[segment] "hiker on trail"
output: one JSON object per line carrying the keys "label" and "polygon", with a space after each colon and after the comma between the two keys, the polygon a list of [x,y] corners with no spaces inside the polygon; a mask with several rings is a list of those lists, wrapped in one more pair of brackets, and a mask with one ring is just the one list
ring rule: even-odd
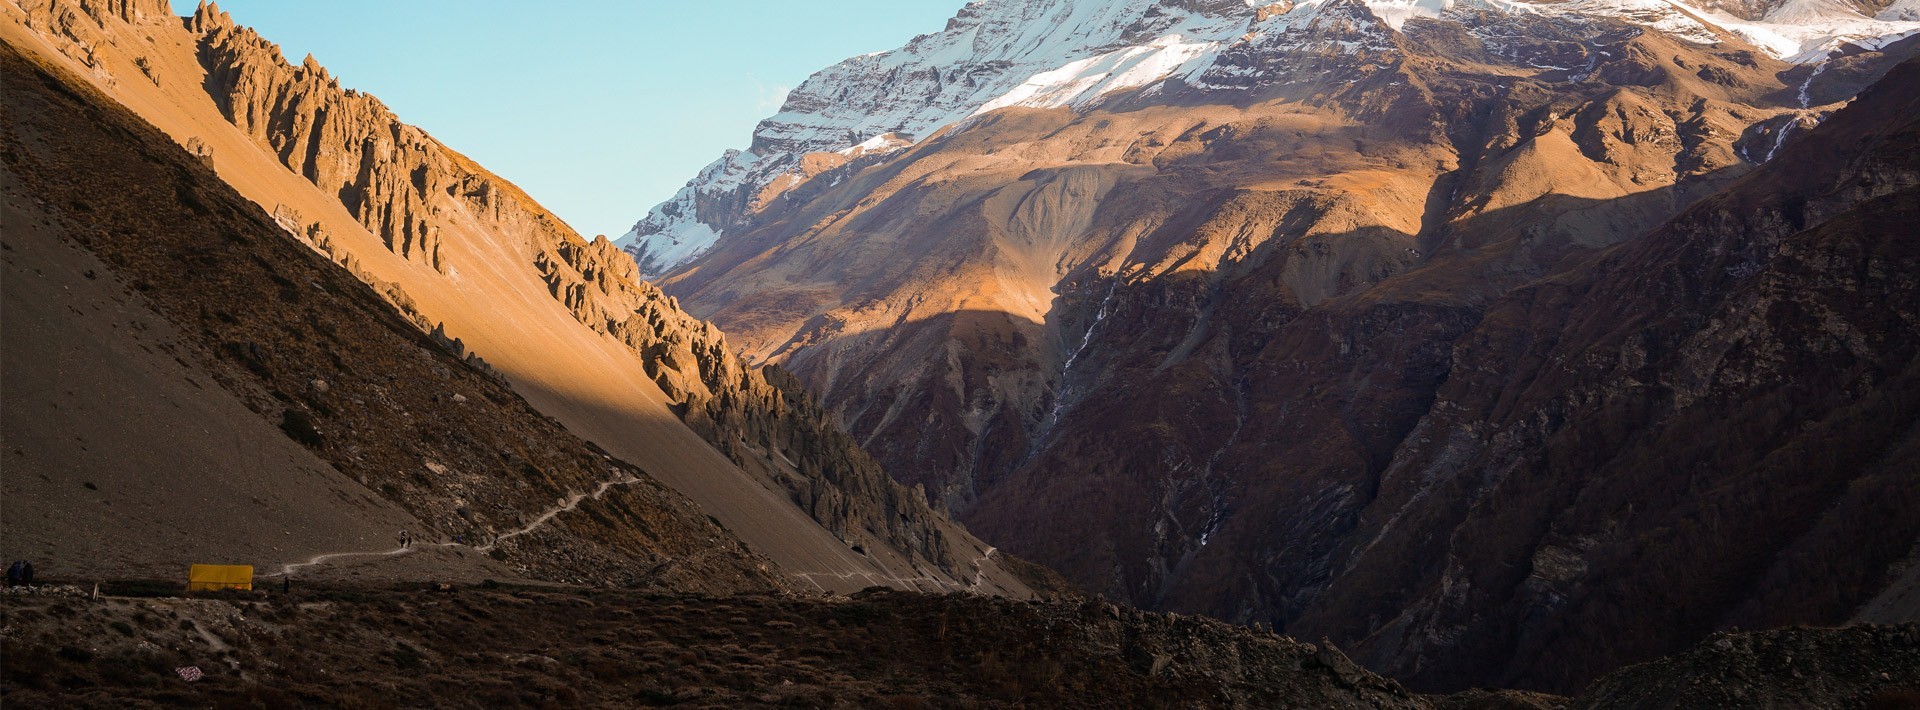
{"label": "hiker on trail", "polygon": [[410,547],[411,539],[410,535],[407,530],[403,529],[397,534],[401,549],[405,549]]}
{"label": "hiker on trail", "polygon": [[6,575],[6,586],[11,587],[20,586],[23,582],[25,561],[15,561],[7,568]]}

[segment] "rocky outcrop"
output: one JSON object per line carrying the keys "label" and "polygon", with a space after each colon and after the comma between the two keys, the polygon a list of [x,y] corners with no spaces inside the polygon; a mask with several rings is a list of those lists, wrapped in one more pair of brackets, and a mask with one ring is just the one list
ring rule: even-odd
{"label": "rocky outcrop", "polygon": [[201,37],[201,59],[208,72],[207,87],[232,123],[268,148],[282,163],[330,194],[338,194],[343,204],[368,230],[384,239],[389,251],[444,272],[438,214],[457,198],[485,202],[489,196],[487,181],[461,171],[447,151],[420,129],[399,122],[377,98],[343,88],[309,54],[299,66],[288,65],[277,47],[248,28],[235,25],[228,14],[203,2],[188,23]]}
{"label": "rocky outcrop", "polygon": [[142,24],[172,21],[176,19],[167,0],[80,0],[79,4],[82,10],[96,17],[113,16],[129,24]]}
{"label": "rocky outcrop", "polygon": [[39,2],[13,3],[0,12],[17,13],[19,21],[51,40],[59,51],[93,74],[94,79],[109,83],[117,80],[95,55],[96,44],[106,40],[104,24],[109,21],[134,25],[176,20],[165,0],[44,0]]}
{"label": "rocky outcrop", "polygon": [[894,481],[845,433],[797,380],[778,368],[747,366],[716,327],[680,311],[677,301],[637,278],[633,261],[604,237],[588,242],[573,237],[535,261],[553,292],[582,322],[625,343],[640,355],[650,377],[676,402],[680,417],[730,458],[787,492],[803,510],[849,544],[861,549],[874,544],[892,546],[961,579],[972,575],[971,560],[959,557],[951,535],[957,529],[944,513],[931,508],[924,493]]}

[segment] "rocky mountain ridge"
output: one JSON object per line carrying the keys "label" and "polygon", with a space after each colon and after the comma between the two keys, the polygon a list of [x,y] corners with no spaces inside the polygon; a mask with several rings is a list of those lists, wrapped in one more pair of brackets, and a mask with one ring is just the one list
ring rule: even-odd
{"label": "rocky mountain ridge", "polygon": [[[1651,0],[1586,0],[1574,3],[1537,3],[1503,0],[1261,3],[1254,0],[981,0],[967,4],[941,32],[918,36],[900,49],[855,57],[815,74],[791,92],[780,112],[760,123],[748,148],[724,154],[617,241],[633,254],[647,277],[663,276],[711,249],[723,235],[746,231],[757,215],[787,191],[819,174],[808,162],[845,153],[875,140],[893,151],[986,112],[1005,107],[1088,107],[1115,95],[1181,84],[1236,90],[1250,54],[1303,52],[1302,29],[1337,22],[1364,29],[1376,18],[1398,32],[1411,17],[1452,19],[1489,13],[1507,18],[1619,20],[1695,43],[1734,42],[1790,62],[1813,63],[1857,49],[1873,50],[1920,30],[1899,6],[1850,5],[1824,0],[1689,5]],[[1336,37],[1320,47],[1337,53],[1383,40],[1386,31],[1372,36]],[[1570,69],[1584,63],[1577,51]]]}

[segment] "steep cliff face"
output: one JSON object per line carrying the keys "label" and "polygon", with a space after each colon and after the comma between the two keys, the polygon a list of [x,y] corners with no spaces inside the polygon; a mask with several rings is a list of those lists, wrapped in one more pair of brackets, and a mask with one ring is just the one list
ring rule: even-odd
{"label": "steep cliff face", "polygon": [[[666,467],[665,477],[774,557],[805,585],[848,591],[877,583],[913,588],[1024,593],[1025,585],[1003,571],[993,551],[882,472],[792,383],[741,362],[714,328],[685,315],[671,299],[637,280],[633,263],[603,238],[589,243],[515,187],[394,116],[377,99],[342,87],[311,56],[297,66],[284,60],[277,47],[208,3],[183,23],[160,22],[153,6],[137,12],[148,24],[135,27],[78,2],[47,2],[24,9],[20,22],[69,57],[91,57],[76,47],[110,47],[117,58],[96,63],[102,82],[126,82],[131,68],[152,86],[125,86],[121,98],[169,126],[181,143],[241,185],[271,182],[253,161],[263,155],[312,189],[253,194],[283,230],[346,267],[457,354],[506,378],[544,409],[613,450],[659,426],[660,414],[678,418],[711,445],[638,446],[619,453]],[[195,93],[209,100],[227,127],[198,124]],[[632,368],[606,384],[595,392],[593,368]],[[385,254],[364,252],[357,233],[376,238]],[[191,66],[181,66],[172,52],[177,43],[191,48]],[[788,514],[812,532],[780,529]],[[233,130],[247,145],[220,143]],[[342,210],[352,225],[332,220]]]}
{"label": "steep cliff face", "polygon": [[236,26],[226,14],[203,7],[192,17],[191,29],[202,34],[201,54],[208,71],[208,90],[234,125],[272,150],[285,165],[339,199],[367,229],[383,238],[389,251],[445,272],[436,217],[443,200],[463,197],[486,207],[492,198],[492,186],[486,179],[456,171],[448,154],[420,129],[400,123],[376,98],[344,89],[309,55],[299,67],[286,66],[276,47],[247,28]]}
{"label": "steep cliff face", "polygon": [[[1814,66],[1666,6],[1569,4],[1538,12],[1463,4],[1435,11],[1336,1],[1264,8],[1198,63],[1087,101],[1000,105],[874,160],[814,175],[746,215],[663,286],[758,357],[779,363],[809,385],[890,472],[927,490],[988,540],[1052,566],[1086,588],[1140,605],[1196,611],[1367,644],[1369,661],[1435,688],[1504,680],[1568,690],[1611,664],[1694,640],[1703,632],[1636,616],[1628,633],[1646,639],[1560,666],[1528,665],[1547,641],[1510,635],[1525,624],[1575,624],[1596,637],[1614,631],[1601,614],[1568,618],[1522,606],[1480,607],[1422,628],[1447,652],[1389,638],[1403,608],[1353,599],[1423,595],[1432,577],[1374,575],[1351,565],[1403,448],[1470,436],[1468,431],[1422,429],[1465,365],[1458,346],[1510,292],[1636,237],[1783,155],[1831,111],[1914,49],[1883,35]],[[1454,527],[1395,527],[1439,545]],[[1035,76],[1030,89],[1070,85],[1089,74]],[[1347,579],[1379,582],[1371,594],[1327,591]],[[1527,500],[1529,514],[1555,521],[1556,502]],[[1784,555],[1784,548],[1748,537],[1753,556]],[[1470,563],[1526,570],[1533,557]],[[1648,586],[1660,572],[1613,570]],[[1726,604],[1720,588],[1700,591],[1702,605]],[[1436,493],[1432,506],[1461,504],[1462,495]]]}

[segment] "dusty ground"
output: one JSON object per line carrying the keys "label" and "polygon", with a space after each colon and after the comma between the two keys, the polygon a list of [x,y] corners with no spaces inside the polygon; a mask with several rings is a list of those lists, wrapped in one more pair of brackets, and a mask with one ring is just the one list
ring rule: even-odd
{"label": "dusty ground", "polygon": [[[995,598],[872,592],[837,600],[774,596],[659,596],[597,591],[470,587],[444,592],[416,587],[298,587],[291,593],[229,594],[212,598],[11,596],[0,597],[8,659],[1,698],[8,706],[135,707],[178,705],[388,707],[404,706],[729,707],[772,705],[800,707],[1425,707],[1424,701],[1321,648],[1200,618],[1141,613],[1098,603],[1028,603]],[[183,682],[172,669],[195,664],[208,675],[196,683]],[[125,593],[159,591],[127,583],[108,590]]]}
{"label": "dusty ground", "polygon": [[[8,660],[0,674],[0,702],[12,707],[284,706],[298,704],[343,707],[653,706],[716,707],[1363,707],[1462,710],[1562,710],[1566,708],[1920,708],[1920,624],[1723,634],[1683,654],[1619,671],[1575,698],[1486,688],[1447,696],[1416,696],[1355,666],[1336,650],[1198,617],[1146,613],[1097,602],[1025,602],[977,596],[934,596],[873,590],[838,600],[778,595],[702,596],[492,585],[299,585],[293,590],[180,597],[171,583],[122,582],[105,585],[102,600],[79,586],[0,595],[0,640]],[[198,683],[183,682],[173,670],[191,664],[207,673]]]}
{"label": "dusty ground", "polygon": [[1678,708],[1866,708],[1870,710],[1911,710],[1920,707],[1920,624],[1858,625],[1842,629],[1785,629],[1762,632],[1717,635],[1684,653],[1623,669],[1595,683],[1572,707],[1582,710]]}

